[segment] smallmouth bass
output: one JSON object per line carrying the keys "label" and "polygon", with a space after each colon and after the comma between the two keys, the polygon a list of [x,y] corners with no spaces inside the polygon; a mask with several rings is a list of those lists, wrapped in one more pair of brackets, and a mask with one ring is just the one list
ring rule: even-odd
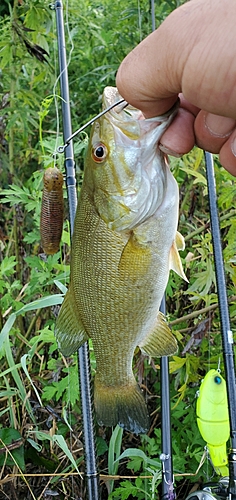
{"label": "smallmouth bass", "polygon": [[[176,113],[177,107],[160,117],[145,120],[141,112],[130,106],[125,108],[119,105],[108,112],[93,125],[85,165],[85,171],[76,214],[72,247],[70,284],[56,323],[55,332],[59,349],[67,357],[80,347],[88,338],[92,339],[97,366],[94,384],[94,400],[98,423],[107,426],[119,425],[134,433],[146,433],[149,425],[146,404],[133,374],[132,362],[135,349],[138,345],[143,353],[152,356],[171,355],[177,351],[177,343],[159,309],[171,268],[185,278],[178,251],[184,248],[184,240],[177,231],[178,215],[178,186],[169,168],[166,156],[158,149],[158,141]],[[104,109],[121,98],[116,88],[106,86],[103,96]]]}

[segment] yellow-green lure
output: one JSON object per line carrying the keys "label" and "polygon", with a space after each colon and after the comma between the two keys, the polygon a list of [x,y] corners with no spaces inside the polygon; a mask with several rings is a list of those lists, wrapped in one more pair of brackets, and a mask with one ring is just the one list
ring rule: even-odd
{"label": "yellow-green lure", "polygon": [[212,464],[217,474],[223,476],[228,476],[229,472],[227,467],[228,461],[226,450],[226,444],[229,438],[230,433],[228,407],[226,387],[225,381],[218,370],[211,369],[207,374],[203,380],[200,389],[196,407],[198,428],[203,438],[207,443],[207,446]]}

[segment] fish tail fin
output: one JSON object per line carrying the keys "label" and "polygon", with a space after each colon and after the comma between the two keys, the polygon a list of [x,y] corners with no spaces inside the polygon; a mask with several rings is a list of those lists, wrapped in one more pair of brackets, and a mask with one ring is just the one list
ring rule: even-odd
{"label": "fish tail fin", "polygon": [[130,384],[119,386],[106,386],[100,383],[95,375],[94,397],[95,407],[98,424],[106,426],[115,426],[118,424],[123,428],[133,433],[138,434],[146,433],[149,428],[149,419],[144,398],[136,382],[134,381]]}
{"label": "fish tail fin", "polygon": [[62,306],[60,310],[59,315],[56,321],[54,333],[57,340],[59,350],[61,351],[64,356],[69,356],[75,352],[88,338],[88,337],[78,313],[77,308],[74,304],[73,295],[69,289],[66,294]]}

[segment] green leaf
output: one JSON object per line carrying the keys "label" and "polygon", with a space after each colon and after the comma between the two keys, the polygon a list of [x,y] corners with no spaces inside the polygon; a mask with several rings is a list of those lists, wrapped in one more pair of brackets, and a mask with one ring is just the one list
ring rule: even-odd
{"label": "green leaf", "polygon": [[64,284],[57,280],[54,280],[55,285],[56,285],[63,294],[67,294],[66,293],[68,289]]}
{"label": "green leaf", "polygon": [[97,453],[98,457],[104,455],[105,453],[108,449],[107,443],[106,442],[101,436],[97,436],[96,440],[97,448]]}
{"label": "green leaf", "polygon": [[7,320],[5,324],[0,333],[0,352],[5,342],[8,338],[9,333],[14,323],[17,316],[16,313],[12,313]]}
{"label": "green leaf", "polygon": [[2,261],[1,263],[0,270],[1,276],[9,276],[15,272],[15,269],[14,269],[17,263],[14,255],[9,257],[5,257]]}
{"label": "green leaf", "polygon": [[61,305],[65,297],[61,294],[54,294],[56,295],[46,296],[48,297],[43,297],[23,306],[19,311],[16,312],[17,316],[23,312],[32,311],[30,310],[35,310],[47,307],[51,307],[55,305]]}
{"label": "green leaf", "polygon": [[25,305],[16,312],[11,314],[5,324],[0,333],[0,350],[1,350],[8,335],[16,319],[16,317],[28,311],[36,310],[42,308],[46,307],[50,307],[54,305],[58,305],[62,303],[64,298],[65,297],[61,294],[55,294],[57,295],[52,295],[47,297],[43,297]]}
{"label": "green leaf", "polygon": [[184,167],[180,167],[180,169],[185,171],[188,174],[194,177],[195,177],[194,184],[196,183],[203,184],[205,186],[207,186],[207,182],[206,177],[205,177],[199,172],[185,166]]}
{"label": "green leaf", "polygon": [[173,356],[171,361],[169,363],[169,369],[170,373],[172,373],[180,369],[184,366],[186,362],[186,358],[181,358],[177,356]]}
{"label": "green leaf", "polygon": [[[123,430],[118,424],[113,431],[110,440],[108,452],[108,474],[111,475],[116,475],[116,474],[118,470],[119,462],[118,457],[120,454],[122,439],[123,434]],[[108,488],[110,494],[113,490],[114,485],[114,481],[110,481],[106,483]]]}
{"label": "green leaf", "polygon": [[42,446],[37,443],[32,439],[31,438],[27,438],[27,442],[29,442],[31,446],[39,452],[42,450]]}
{"label": "green leaf", "polygon": [[76,469],[79,474],[79,470],[72,454],[69,449],[63,436],[61,435],[54,435],[52,439],[52,441],[57,443],[57,444],[62,450],[70,461],[75,469]]}
{"label": "green leaf", "polygon": [[159,469],[160,467],[160,461],[154,460],[148,457],[141,449],[133,448],[128,448],[120,455],[116,461],[119,461],[125,458],[129,458],[136,457],[140,458],[144,463],[145,464],[153,465]]}
{"label": "green leaf", "polygon": [[38,399],[40,406],[43,406],[42,403],[39,393],[29,374],[26,363],[27,359],[29,355],[27,354],[26,354],[21,357],[21,364],[24,371],[33,388],[36,395]]}
{"label": "green leaf", "polygon": [[79,470],[72,454],[70,451],[64,438],[62,435],[55,435],[51,436],[50,434],[39,431],[34,432],[37,438],[41,440],[48,440],[52,442],[57,444],[62,450],[70,461],[73,466],[77,471],[80,474]]}
{"label": "green leaf", "polygon": [[57,392],[57,387],[53,386],[55,385],[51,385],[43,388],[42,399],[48,401],[50,401],[54,397]]}
{"label": "green leaf", "polygon": [[210,289],[212,285],[216,283],[215,278],[215,274],[212,260],[208,259],[206,261],[206,269],[201,268],[201,272],[196,274],[195,277],[194,283],[190,286],[188,288],[188,293],[194,292],[198,291],[202,296],[206,296],[209,292]]}
{"label": "green leaf", "polygon": [[8,65],[10,66],[12,63],[13,58],[12,51],[12,47],[11,45],[7,45],[2,49],[0,51],[0,59],[1,57],[0,66],[1,70],[2,70]]}
{"label": "green leaf", "polygon": [[[15,444],[16,448],[15,449],[10,446],[9,451],[5,450],[7,451],[0,453],[0,466],[6,463],[6,465],[11,466],[17,465],[23,472],[25,470],[24,451],[23,442],[21,434],[17,430],[10,428],[0,429],[0,449],[5,449],[4,445],[7,447]],[[20,446],[18,446],[18,442],[21,442]]]}

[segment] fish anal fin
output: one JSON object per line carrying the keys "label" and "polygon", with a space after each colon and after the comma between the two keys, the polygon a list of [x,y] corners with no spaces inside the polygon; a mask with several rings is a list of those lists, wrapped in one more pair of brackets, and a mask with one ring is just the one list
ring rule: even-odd
{"label": "fish anal fin", "polygon": [[55,331],[54,331],[57,341],[59,350],[61,351],[64,356],[69,356],[75,352],[87,339],[88,341],[88,336],[80,319],[76,313],[77,309],[73,305],[73,297],[69,289],[67,292],[58,316],[55,326]]}
{"label": "fish anal fin", "polygon": [[119,386],[105,386],[99,383],[95,375],[94,392],[94,401],[97,420],[99,425],[110,426],[114,426],[118,424],[123,428],[133,433],[138,434],[146,433],[149,428],[149,419],[144,398],[135,380],[130,384]]}
{"label": "fish anal fin", "polygon": [[[179,254],[177,246],[176,241],[174,241],[170,250],[169,259],[169,269],[171,269],[174,271],[182,278],[186,281],[188,282],[188,280],[183,270],[182,263]],[[182,237],[179,232],[178,235]],[[178,242],[178,246],[180,243],[181,242]]]}
{"label": "fish anal fin", "polygon": [[124,277],[128,277],[132,279],[140,278],[148,272],[151,260],[151,249],[144,243],[140,242],[137,238],[134,233],[131,233],[130,237],[125,245],[121,255],[119,263],[118,268],[120,275]]}
{"label": "fish anal fin", "polygon": [[158,356],[167,356],[172,355],[176,353],[178,347],[177,342],[170,329],[163,314],[159,312],[157,317],[156,324],[153,330],[147,334],[141,343],[138,344],[142,352],[152,357]]}

